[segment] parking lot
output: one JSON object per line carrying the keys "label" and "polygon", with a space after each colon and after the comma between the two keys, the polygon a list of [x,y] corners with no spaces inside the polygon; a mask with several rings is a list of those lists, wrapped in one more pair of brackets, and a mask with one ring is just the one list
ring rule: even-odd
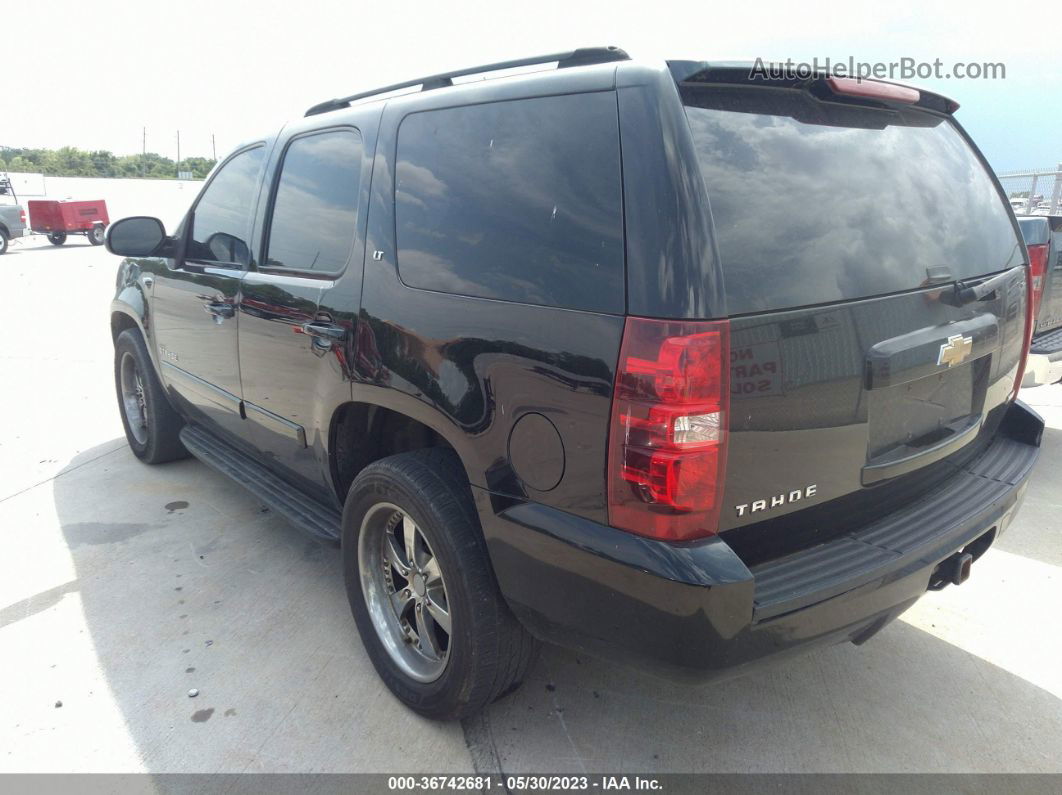
{"label": "parking lot", "polygon": [[77,237],[60,249],[33,237],[0,258],[0,285],[9,321],[0,340],[0,405],[4,419],[0,443],[0,651],[4,672],[4,706],[0,714],[0,771],[261,772],[1062,772],[1062,646],[1057,613],[1062,600],[1062,386],[1027,390],[1022,396],[1048,420],[1043,453],[1016,523],[975,566],[970,582],[927,597],[863,647],[838,646],[728,682],[693,689],[557,648],[546,648],[524,687],[465,724],[433,724],[404,709],[378,681],[357,636],[342,587],[338,552],[309,541],[237,486],[192,459],[155,468],[142,465],[128,452],[115,405],[108,314],[117,259]]}

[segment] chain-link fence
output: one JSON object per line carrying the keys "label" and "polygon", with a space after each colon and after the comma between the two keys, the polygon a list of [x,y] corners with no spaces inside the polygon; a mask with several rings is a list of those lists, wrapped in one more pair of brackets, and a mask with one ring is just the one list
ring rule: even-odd
{"label": "chain-link fence", "polygon": [[1057,168],[1031,171],[1013,172],[997,175],[1016,213],[1021,214],[1048,215],[1062,215],[1062,163]]}

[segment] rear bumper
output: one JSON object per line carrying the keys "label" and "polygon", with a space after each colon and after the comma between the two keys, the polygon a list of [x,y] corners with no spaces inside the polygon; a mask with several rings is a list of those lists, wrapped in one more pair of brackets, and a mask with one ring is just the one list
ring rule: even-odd
{"label": "rear bumper", "polygon": [[721,537],[683,546],[652,541],[534,503],[504,504],[489,493],[477,490],[477,501],[497,579],[512,609],[533,633],[545,640],[684,678],[711,679],[817,646],[847,641],[862,642],[904,611],[925,592],[939,563],[967,546],[977,554],[1006,529],[1020,504],[1032,466],[1038,457],[1043,421],[1022,403],[1013,404],[996,439],[983,455],[955,472],[944,488],[862,529],[822,545],[749,569]]}
{"label": "rear bumper", "polygon": [[1057,383],[1062,379],[1062,328],[1034,337],[1027,361],[1025,372],[1021,386],[1024,388]]}

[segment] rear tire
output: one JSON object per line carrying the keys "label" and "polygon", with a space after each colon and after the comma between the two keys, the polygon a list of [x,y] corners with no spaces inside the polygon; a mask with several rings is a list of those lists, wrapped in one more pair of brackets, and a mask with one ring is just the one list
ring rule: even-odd
{"label": "rear tire", "polygon": [[398,699],[419,714],[433,719],[454,720],[469,716],[520,685],[535,659],[539,645],[509,610],[495,580],[463,466],[453,450],[434,448],[392,456],[369,465],[356,478],[349,491],[343,516],[342,553],[347,594],[364,646],[379,676]]}
{"label": "rear tire", "polygon": [[49,242],[56,246],[61,246],[66,242],[67,238],[66,232],[53,232],[48,234],[47,239],[48,237]]}
{"label": "rear tire", "polygon": [[142,337],[136,329],[127,329],[118,336],[115,347],[115,382],[119,408],[128,443],[135,456],[146,463],[157,464],[187,457],[188,453],[179,439],[179,433],[184,423],[171,405],[156,374]]}
{"label": "rear tire", "polygon": [[5,230],[0,229],[0,256],[6,253],[8,249],[8,243],[9,239],[7,234]]}
{"label": "rear tire", "polygon": [[105,238],[103,225],[96,225],[91,230],[87,231],[86,236],[91,245],[96,246],[103,245]]}

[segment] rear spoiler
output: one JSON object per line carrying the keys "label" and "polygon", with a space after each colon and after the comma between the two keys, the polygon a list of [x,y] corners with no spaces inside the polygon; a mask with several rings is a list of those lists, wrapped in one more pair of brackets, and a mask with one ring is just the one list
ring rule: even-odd
{"label": "rear spoiler", "polygon": [[[932,92],[885,81],[832,74],[824,70],[814,71],[805,76],[789,73],[794,71],[783,64],[739,62],[668,61],[667,65],[674,80],[680,86],[735,85],[806,89],[820,98],[873,107],[914,106],[950,115],[959,108],[959,102]],[[772,75],[769,80],[760,73],[761,67]]]}

